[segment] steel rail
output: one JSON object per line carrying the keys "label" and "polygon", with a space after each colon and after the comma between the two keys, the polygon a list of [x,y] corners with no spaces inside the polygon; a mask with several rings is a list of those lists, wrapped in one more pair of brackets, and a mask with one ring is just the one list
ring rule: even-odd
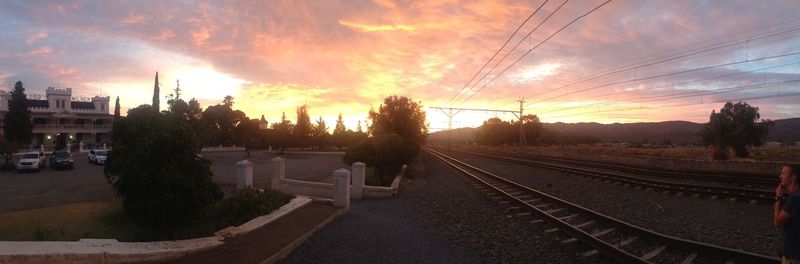
{"label": "steel rail", "polygon": [[[626,222],[561,199],[491,173],[448,156],[430,148],[424,147],[426,151],[457,170],[499,193],[518,204],[523,206],[539,215],[546,221],[558,227],[575,238],[616,260],[626,263],[652,263],[643,256],[636,256],[624,250],[622,246],[618,247],[582,230],[578,227],[548,213],[521,198],[534,195],[549,202],[568,208],[573,212],[611,224],[623,230],[645,237],[660,241],[675,249],[679,249],[690,253],[684,263],[689,263],[699,254],[713,258],[719,258],[746,263],[780,263],[779,258],[772,256],[767,256],[736,249],[728,248],[707,243],[689,240],[663,234],[641,227]],[[478,172],[486,177],[486,179],[469,172],[465,168]],[[505,190],[511,188],[525,191],[522,194]],[[507,185],[505,189],[497,185]]]}

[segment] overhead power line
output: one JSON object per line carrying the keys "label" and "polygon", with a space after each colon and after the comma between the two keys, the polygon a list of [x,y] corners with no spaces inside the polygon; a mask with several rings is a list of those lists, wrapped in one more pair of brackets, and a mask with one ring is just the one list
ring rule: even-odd
{"label": "overhead power line", "polygon": [[515,61],[505,68],[498,74],[477,90],[471,94],[468,98],[460,103],[461,104],[469,100],[476,94],[495,80],[501,76],[505,72],[520,61],[531,52],[542,45],[562,31],[580,19],[590,14],[612,1],[613,0],[608,0],[574,19],[556,31],[538,44],[532,48],[531,48],[522,55]]}
{"label": "overhead power line", "polygon": [[[714,76],[711,77],[675,83],[662,85],[648,88],[645,90],[651,90],[660,88],[673,87],[698,82],[745,74],[748,73],[753,73],[772,69],[800,64],[800,61],[778,65],[756,69],[748,71],[739,72]],[[539,112],[536,114],[543,114],[563,111],[594,106],[604,104],[620,102],[626,102],[647,99],[664,97],[666,95],[656,96],[632,98],[614,100],[583,105],[562,108],[548,111]],[[594,98],[602,98],[617,94],[619,93],[610,93],[597,96]],[[643,90],[637,90],[634,92],[639,92]]]}
{"label": "overhead power line", "polygon": [[[663,58],[656,59],[655,61],[648,62],[615,70],[605,73],[580,79],[557,87],[539,94],[545,94],[562,90],[577,84],[620,73],[644,68],[667,62],[674,61],[707,52],[733,46],[744,44],[748,44],[751,42],[781,35],[800,31],[800,27],[799,27],[789,29],[741,40],[736,40],[708,46],[706,47],[702,47],[696,50],[691,50],[687,53]],[[564,96],[564,94],[528,103],[532,104]],[[742,62],[752,61],[752,59],[747,58]],[[576,92],[568,93],[569,94],[585,91],[584,89]]]}
{"label": "overhead power line", "polygon": [[[538,29],[566,4],[570,0],[565,0],[552,12],[544,19],[541,21],[531,30],[512,47],[510,51],[505,54],[502,58],[495,63],[489,71],[488,71],[479,79],[470,86],[463,95],[465,95],[471,91],[479,83],[483,80],[493,71],[497,68],[501,62],[505,61],[506,58],[513,53],[513,51],[517,49],[522,42]],[[463,104],[464,102],[460,103]]]}
{"label": "overhead power line", "polygon": [[[767,88],[783,84],[800,82],[800,79],[794,79],[792,80],[784,81],[751,85],[740,86],[727,88],[704,91],[696,91],[670,97],[666,96],[663,98],[656,98],[648,101],[661,101],[682,98],[698,97],[710,95],[714,95],[747,90]],[[575,113],[569,113],[547,117],[550,118],[559,118],[583,115],[597,113],[633,110],[645,108],[645,106],[635,106],[637,107],[619,108],[600,110],[591,110]],[[772,95],[739,98],[722,100],[723,101],[739,101],[755,99],[761,99],[778,97],[797,96],[800,92],[792,93],[783,93],[777,92],[776,94]],[[655,108],[674,107],[694,105],[696,104],[679,104],[677,105],[659,106]],[[702,104],[707,102],[701,99]],[[719,100],[710,102],[718,102]],[[653,108],[648,106],[647,108]]]}
{"label": "overhead power line", "polygon": [[725,63],[701,67],[664,74],[649,76],[640,78],[635,76],[633,79],[603,84],[563,94],[556,95],[529,103],[529,105],[539,103],[573,94],[610,86],[628,83],[661,78],[676,75],[699,71],[722,67],[731,66],[746,63],[757,61],[760,61],[778,58],[796,55],[800,55],[800,52],[792,52],[794,53],[789,53],[753,59],[744,60],[735,62]]}
{"label": "overhead power line", "polygon": [[506,46],[512,39],[521,28],[550,0],[546,0],[537,8],[520,24],[498,50],[494,54],[472,77],[464,86],[464,87],[460,89],[458,93],[448,100],[447,105],[456,98],[460,96],[461,94],[472,82],[485,68]]}

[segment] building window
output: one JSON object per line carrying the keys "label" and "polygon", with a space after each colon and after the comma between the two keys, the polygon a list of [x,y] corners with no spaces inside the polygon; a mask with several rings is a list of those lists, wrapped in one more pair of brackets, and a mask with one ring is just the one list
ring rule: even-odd
{"label": "building window", "polygon": [[105,104],[103,103],[101,103],[101,110],[105,110]]}

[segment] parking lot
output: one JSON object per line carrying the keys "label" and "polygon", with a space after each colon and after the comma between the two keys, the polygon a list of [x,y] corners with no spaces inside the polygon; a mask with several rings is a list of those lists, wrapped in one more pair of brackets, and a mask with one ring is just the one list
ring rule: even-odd
{"label": "parking lot", "polygon": [[49,155],[46,167],[37,172],[33,171],[18,172],[14,170],[8,171],[0,171],[0,212],[19,210],[51,206],[74,202],[113,198],[113,192],[103,175],[103,166],[88,163],[86,153],[73,153],[75,164],[74,169],[68,170],[55,170],[50,167]]}
{"label": "parking lot", "polygon": [[[103,174],[103,166],[88,163],[87,153],[73,153],[75,167],[71,170],[55,170],[51,168],[48,160],[47,167],[38,172],[32,171],[19,173],[13,170],[0,172],[0,212],[13,211],[59,205],[69,203],[114,198],[113,191]],[[287,178],[320,181],[329,181],[334,170],[345,166],[341,163],[342,154],[285,154]],[[221,152],[219,153],[203,153],[204,156],[212,161],[212,171],[214,175],[214,181],[218,183],[224,191],[229,192],[235,188],[236,176],[235,163],[243,159],[243,152]],[[269,178],[272,173],[272,168],[270,160],[276,156],[272,153],[256,152],[250,159],[254,164],[254,177],[253,182],[256,187],[269,188]]]}

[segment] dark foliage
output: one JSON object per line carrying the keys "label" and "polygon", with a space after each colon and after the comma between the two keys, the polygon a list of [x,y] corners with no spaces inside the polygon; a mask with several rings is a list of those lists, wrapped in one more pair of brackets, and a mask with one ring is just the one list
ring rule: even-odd
{"label": "dark foliage", "polygon": [[748,148],[752,146],[760,146],[764,143],[773,124],[771,120],[761,120],[761,122],[756,122],[760,119],[759,108],[751,106],[745,102],[739,102],[735,104],[728,101],[718,113],[715,110],[711,112],[709,123],[705,124],[701,133],[705,145],[714,147],[713,156],[712,158],[720,160],[727,159],[727,151],[729,147],[733,149],[737,157],[747,157],[749,154]]}
{"label": "dark foliage", "polygon": [[4,142],[15,142],[21,144],[29,144],[33,135],[33,123],[31,117],[31,113],[28,107],[25,93],[25,89],[22,82],[18,80],[15,84],[10,94],[10,98],[8,108],[8,112],[6,112],[3,122]]}
{"label": "dark foliage", "polygon": [[123,209],[141,226],[167,233],[174,228],[187,223],[204,213],[207,208],[222,197],[219,187],[212,182],[212,175],[209,161],[199,157],[200,148],[195,133],[183,117],[169,112],[159,113],[152,106],[143,105],[129,111],[127,117],[115,123],[114,128],[116,137],[114,150],[110,154],[106,166],[106,177],[118,194],[123,197]]}

